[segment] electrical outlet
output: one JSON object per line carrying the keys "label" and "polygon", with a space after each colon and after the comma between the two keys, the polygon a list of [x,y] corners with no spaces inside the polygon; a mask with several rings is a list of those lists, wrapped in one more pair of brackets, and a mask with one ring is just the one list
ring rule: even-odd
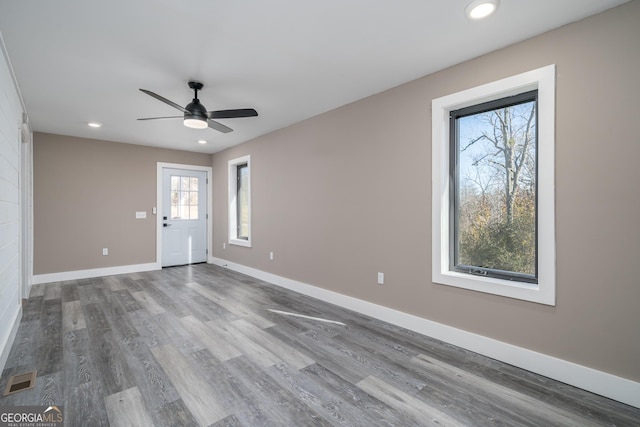
{"label": "electrical outlet", "polygon": [[377,280],[380,285],[384,284],[384,273],[380,272],[378,272]]}
{"label": "electrical outlet", "polygon": [[108,254],[108,248],[103,248],[102,250],[102,254],[103,256],[107,256]]}
{"label": "electrical outlet", "polygon": [[226,242],[223,242],[223,250],[226,249]]}
{"label": "electrical outlet", "polygon": [[269,254],[269,259],[272,260],[274,259],[274,253],[271,251]]}

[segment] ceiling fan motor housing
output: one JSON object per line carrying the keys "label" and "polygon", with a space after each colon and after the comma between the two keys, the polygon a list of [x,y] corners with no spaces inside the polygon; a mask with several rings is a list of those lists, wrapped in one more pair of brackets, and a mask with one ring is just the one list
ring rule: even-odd
{"label": "ceiling fan motor housing", "polygon": [[192,102],[187,105],[185,109],[188,111],[184,113],[184,119],[193,119],[207,121],[208,117],[206,109],[200,102],[197,98],[194,98]]}

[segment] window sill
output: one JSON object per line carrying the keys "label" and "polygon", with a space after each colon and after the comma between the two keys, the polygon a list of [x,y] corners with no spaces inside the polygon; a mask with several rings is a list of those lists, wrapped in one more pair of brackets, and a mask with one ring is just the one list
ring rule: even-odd
{"label": "window sill", "polygon": [[478,276],[457,272],[447,271],[437,273],[433,275],[433,281],[438,284],[450,286],[517,299],[549,305],[555,305],[554,296],[552,292],[547,292],[548,287],[530,283],[505,280],[495,278]]}
{"label": "window sill", "polygon": [[229,242],[229,244],[246,247],[251,247],[251,242],[247,240],[235,239],[230,239]]}

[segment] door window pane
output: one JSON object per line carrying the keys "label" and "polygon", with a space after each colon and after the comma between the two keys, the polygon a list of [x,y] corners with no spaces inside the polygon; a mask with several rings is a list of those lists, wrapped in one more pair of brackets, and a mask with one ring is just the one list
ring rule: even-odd
{"label": "door window pane", "polygon": [[199,182],[197,177],[171,175],[171,220],[198,220],[198,192]]}
{"label": "door window pane", "polygon": [[178,176],[171,176],[171,190],[179,190],[180,188],[180,177]]}

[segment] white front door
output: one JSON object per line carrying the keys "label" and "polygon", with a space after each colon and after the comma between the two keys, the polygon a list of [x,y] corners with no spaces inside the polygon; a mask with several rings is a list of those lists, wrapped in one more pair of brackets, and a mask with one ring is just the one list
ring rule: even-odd
{"label": "white front door", "polygon": [[203,262],[207,261],[207,199],[207,173],[203,171],[163,168],[162,205],[162,266],[165,267]]}

